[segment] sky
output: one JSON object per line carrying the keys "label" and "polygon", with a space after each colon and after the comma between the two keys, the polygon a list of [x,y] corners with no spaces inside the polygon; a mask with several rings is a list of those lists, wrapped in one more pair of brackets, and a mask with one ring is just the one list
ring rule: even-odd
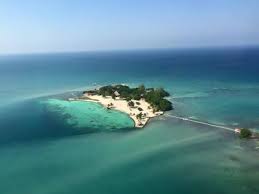
{"label": "sky", "polygon": [[40,0],[0,0],[0,54],[11,53],[59,52],[101,50],[140,49],[165,48],[182,48],[238,46],[254,46],[259,45],[259,0],[253,0],[147,0]]}

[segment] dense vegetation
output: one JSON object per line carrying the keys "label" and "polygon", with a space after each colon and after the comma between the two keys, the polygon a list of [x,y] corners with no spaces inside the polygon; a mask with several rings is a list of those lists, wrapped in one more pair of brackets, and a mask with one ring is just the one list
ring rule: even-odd
{"label": "dense vegetation", "polygon": [[173,109],[172,104],[171,102],[164,98],[169,96],[170,94],[162,88],[156,88],[158,89],[152,88],[145,88],[144,84],[139,86],[140,87],[132,88],[128,87],[130,86],[122,85],[107,85],[109,86],[104,86],[102,87],[98,90],[96,90],[96,93],[105,97],[106,96],[111,96],[114,98],[116,97],[115,93],[116,91],[119,93],[120,97],[125,99],[128,101],[135,100],[139,100],[143,97],[147,102],[151,104],[155,111],[166,111],[171,110]]}
{"label": "dense vegetation", "polygon": [[245,128],[241,129],[240,134],[240,138],[250,138],[252,136],[252,132],[248,129]]}

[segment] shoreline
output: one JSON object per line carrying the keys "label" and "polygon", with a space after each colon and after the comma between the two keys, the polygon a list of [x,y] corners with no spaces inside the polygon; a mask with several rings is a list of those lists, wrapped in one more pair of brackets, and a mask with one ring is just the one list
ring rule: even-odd
{"label": "shoreline", "polygon": [[[117,97],[115,99],[110,96],[102,97],[104,96],[98,95],[90,95],[86,93],[81,97],[79,98],[71,98],[67,100],[72,101],[85,101],[98,103],[107,108],[112,110],[112,109],[125,113],[133,120],[135,129],[136,128],[144,128],[151,118],[153,118],[164,114],[165,113],[161,111],[155,112],[154,111],[150,104],[145,101],[144,99],[136,100],[131,100],[133,101],[135,105],[133,106],[129,106],[128,102],[124,99]],[[141,118],[137,118],[140,113],[143,115]]]}

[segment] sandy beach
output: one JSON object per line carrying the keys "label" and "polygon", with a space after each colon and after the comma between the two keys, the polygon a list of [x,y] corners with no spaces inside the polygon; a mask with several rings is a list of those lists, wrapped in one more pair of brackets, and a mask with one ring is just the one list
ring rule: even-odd
{"label": "sandy beach", "polygon": [[[134,122],[136,128],[142,128],[146,125],[150,118],[152,118],[163,114],[164,113],[160,111],[158,112],[154,112],[150,104],[145,101],[144,99],[138,100],[132,100],[133,103],[134,101],[134,106],[132,107],[129,106],[127,101],[118,97],[114,99],[110,96],[102,97],[104,96],[98,95],[90,95],[86,93],[82,96],[84,97],[79,100],[86,101],[90,101],[99,103],[106,107],[106,108],[113,109],[126,113],[130,116]],[[143,114],[142,118],[136,118],[139,113]]]}

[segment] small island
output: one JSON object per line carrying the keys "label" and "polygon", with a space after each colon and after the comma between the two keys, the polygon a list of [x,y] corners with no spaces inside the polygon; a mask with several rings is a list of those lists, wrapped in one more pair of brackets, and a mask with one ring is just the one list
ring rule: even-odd
{"label": "small island", "polygon": [[90,101],[100,103],[108,109],[114,109],[128,114],[133,120],[136,128],[142,128],[148,123],[149,119],[163,114],[165,111],[169,111],[173,109],[172,103],[165,98],[170,96],[170,94],[162,88],[147,88],[143,85],[138,86],[140,87],[130,88],[129,86],[120,84],[118,85],[109,85],[101,87],[97,89],[85,91],[83,92],[83,96],[78,99],[79,100]]}
{"label": "small island", "polygon": [[255,133],[253,136],[253,134],[250,130],[246,128],[243,128],[239,130],[239,137],[243,139],[247,139],[253,137],[251,136],[255,137]]}

